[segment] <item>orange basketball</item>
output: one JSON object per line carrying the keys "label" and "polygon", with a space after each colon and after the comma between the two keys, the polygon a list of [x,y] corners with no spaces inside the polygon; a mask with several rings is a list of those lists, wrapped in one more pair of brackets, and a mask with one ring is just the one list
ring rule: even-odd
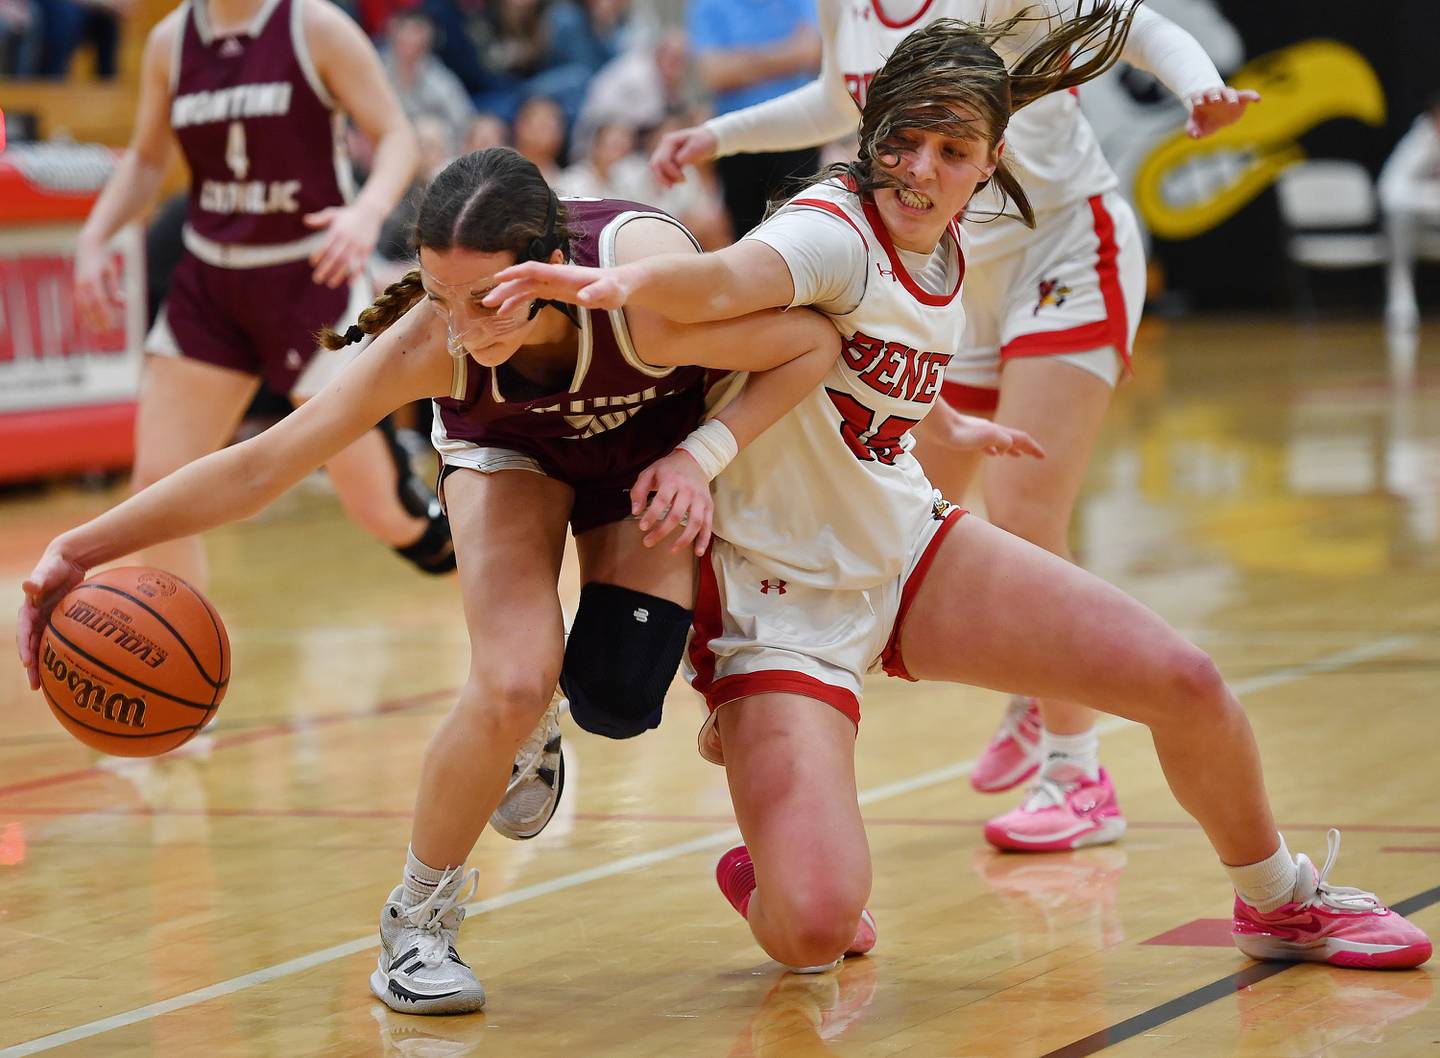
{"label": "orange basketball", "polygon": [[230,645],[222,621],[208,601],[185,581],[159,569],[128,567],[102,572],[72,589],[54,609],[39,641],[42,692],[62,725],[83,743],[109,754],[121,756],[153,756],[172,750],[192,738],[212,717],[224,695],[230,674]]}

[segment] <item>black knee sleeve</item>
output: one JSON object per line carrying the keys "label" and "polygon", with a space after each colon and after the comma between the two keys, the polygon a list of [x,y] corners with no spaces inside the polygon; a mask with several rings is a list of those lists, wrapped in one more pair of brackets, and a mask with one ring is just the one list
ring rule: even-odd
{"label": "black knee sleeve", "polygon": [[631,738],[659,725],[665,695],[679,666],[693,612],[670,601],[622,587],[594,582],[584,585],[565,651],[561,685],[576,723],[585,730],[616,739]]}

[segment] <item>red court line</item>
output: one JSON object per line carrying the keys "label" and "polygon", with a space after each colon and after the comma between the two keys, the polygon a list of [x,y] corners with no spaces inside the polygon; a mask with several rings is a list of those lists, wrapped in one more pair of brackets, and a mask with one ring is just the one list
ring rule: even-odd
{"label": "red court line", "polygon": [[[390,700],[369,708],[300,718],[233,734],[216,733],[211,751],[222,750],[317,727],[390,714],[420,707],[456,694],[458,689],[449,688]],[[97,766],[89,767],[0,786],[0,797],[98,777],[115,777],[111,770]]]}

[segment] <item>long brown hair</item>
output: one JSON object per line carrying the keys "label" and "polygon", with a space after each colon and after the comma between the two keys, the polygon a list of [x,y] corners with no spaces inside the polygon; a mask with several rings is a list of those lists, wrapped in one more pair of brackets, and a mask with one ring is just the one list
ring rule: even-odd
{"label": "long brown hair", "polygon": [[[518,261],[548,258],[556,248],[568,251],[570,233],[566,225],[564,204],[559,202],[536,166],[509,147],[494,147],[464,155],[450,164],[435,177],[424,195],[417,220],[414,240],[416,247],[442,251],[459,248],[483,253],[512,252]],[[324,347],[337,350],[352,341],[384,331],[424,295],[419,269],[413,269],[386,288],[358,318],[358,323],[343,334],[327,328],[317,336]]]}
{"label": "long brown hair", "polygon": [[[961,138],[985,140],[992,153],[1016,111],[1043,96],[1077,86],[1111,68],[1125,45],[1138,0],[1098,0],[1089,11],[1055,26],[1008,70],[992,47],[997,40],[1013,33],[1024,23],[1044,19],[1027,11],[994,24],[973,24],[941,18],[911,33],[900,43],[870,83],[859,130],[860,144],[857,161],[837,163],[823,170],[818,179],[842,177],[863,193],[900,183],[885,170],[885,157],[897,154],[894,144],[907,132],[931,130]],[[1023,189],[1001,157],[991,178],[1005,197],[1015,205],[1023,224],[1034,227],[1034,212]]]}

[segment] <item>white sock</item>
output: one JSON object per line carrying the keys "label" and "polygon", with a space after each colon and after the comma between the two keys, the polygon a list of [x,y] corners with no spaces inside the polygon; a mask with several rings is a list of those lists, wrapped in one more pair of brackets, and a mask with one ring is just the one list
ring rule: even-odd
{"label": "white sock", "polygon": [[[446,873],[446,869],[433,868],[425,864],[416,857],[412,849],[407,849],[407,861],[404,873],[404,885],[407,897],[414,903],[418,903],[428,898],[440,884]],[[457,869],[452,867],[452,884],[458,884],[463,871],[463,864]]]}
{"label": "white sock", "polygon": [[1257,863],[1241,866],[1225,866],[1234,888],[1241,899],[1262,913],[1269,913],[1292,900],[1298,876],[1298,866],[1290,852],[1282,835],[1277,835],[1279,847],[1272,855]]}
{"label": "white sock", "polygon": [[1093,727],[1088,731],[1073,735],[1057,735],[1042,729],[1040,746],[1042,762],[1040,776],[1061,783],[1075,782],[1082,778],[1097,779],[1099,772],[1099,740],[1097,731]]}

